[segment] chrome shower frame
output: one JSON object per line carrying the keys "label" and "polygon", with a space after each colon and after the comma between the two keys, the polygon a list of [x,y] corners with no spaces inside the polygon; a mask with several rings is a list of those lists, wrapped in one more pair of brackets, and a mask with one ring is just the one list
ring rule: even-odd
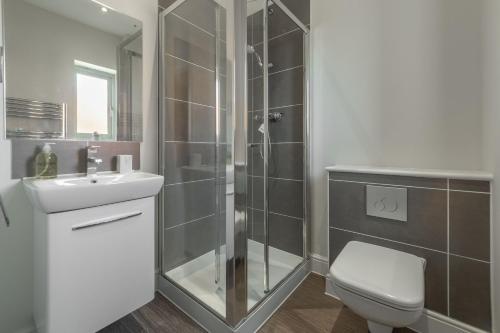
{"label": "chrome shower frame", "polygon": [[[290,274],[270,290],[269,285],[269,260],[268,203],[268,195],[265,193],[265,223],[266,227],[265,256],[265,284],[269,291],[252,309],[247,310],[247,173],[247,144],[248,118],[247,95],[247,60],[246,1],[234,0],[234,13],[235,59],[232,69],[233,84],[232,88],[233,98],[233,130],[234,186],[234,221],[226,221],[226,261],[220,264],[226,267],[226,317],[221,316],[174,281],[165,276],[162,271],[163,240],[164,190],[160,192],[158,204],[159,212],[159,222],[157,226],[157,267],[157,289],[206,330],[214,332],[255,332],[272,314],[310,272],[310,243],[309,239],[310,231],[310,147],[309,68],[309,29],[279,0],[271,1],[277,6],[301,29],[304,35],[304,199],[303,240],[303,261]],[[164,112],[166,103],[163,97],[164,87],[164,73],[159,72],[159,99],[158,132],[159,137],[158,156],[158,172],[165,175],[164,165],[165,159],[163,147],[164,137]],[[188,0],[177,0],[159,15],[159,69],[164,69],[164,25],[165,17]],[[268,71],[269,65],[267,36],[265,36],[264,59],[264,111],[265,135],[268,139],[269,112],[268,97]],[[267,25],[268,5],[266,0],[265,21]],[[217,115],[217,127],[220,126],[220,115]],[[265,148],[265,162],[269,153]],[[267,164],[264,169],[267,174]]]}

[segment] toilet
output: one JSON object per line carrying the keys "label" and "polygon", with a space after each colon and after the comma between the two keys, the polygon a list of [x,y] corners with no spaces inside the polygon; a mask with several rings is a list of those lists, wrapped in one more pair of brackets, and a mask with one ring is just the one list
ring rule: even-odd
{"label": "toilet", "polygon": [[395,327],[405,327],[417,321],[421,315],[424,307],[424,281],[425,259],[407,253],[357,241],[351,241],[343,249],[330,268],[331,281],[333,289],[342,302],[354,312],[367,320],[369,331],[373,333],[391,333]]}

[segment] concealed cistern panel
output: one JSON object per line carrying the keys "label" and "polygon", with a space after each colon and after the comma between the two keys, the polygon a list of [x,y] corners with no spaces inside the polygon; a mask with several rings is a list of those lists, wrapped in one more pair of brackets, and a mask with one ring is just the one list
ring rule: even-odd
{"label": "concealed cistern panel", "polygon": [[407,222],[407,188],[388,187],[367,185],[366,188],[366,209],[367,215],[400,221]]}

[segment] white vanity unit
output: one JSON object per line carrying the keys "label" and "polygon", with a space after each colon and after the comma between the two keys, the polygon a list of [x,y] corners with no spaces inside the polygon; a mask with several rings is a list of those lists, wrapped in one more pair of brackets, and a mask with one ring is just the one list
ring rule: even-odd
{"label": "white vanity unit", "polygon": [[[51,180],[24,180],[26,189],[35,207],[34,244],[35,252],[35,284],[34,307],[36,324],[39,333],[88,333],[98,331],[153,299],[154,295],[154,233],[155,197],[163,183],[163,177],[145,173],[136,173],[127,175],[115,174],[94,177],[62,178]],[[61,201],[65,203],[70,209],[63,209]]]}

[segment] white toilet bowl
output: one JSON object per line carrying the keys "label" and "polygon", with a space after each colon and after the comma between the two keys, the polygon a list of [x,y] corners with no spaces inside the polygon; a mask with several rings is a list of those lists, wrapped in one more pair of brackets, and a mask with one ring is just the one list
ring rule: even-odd
{"label": "white toilet bowl", "polygon": [[424,278],[425,260],[410,254],[370,244],[354,241],[348,243],[331,266],[330,271],[334,290],[338,297],[354,312],[366,319],[371,333],[391,333],[394,327],[404,327],[416,322],[421,315],[424,305]]}

